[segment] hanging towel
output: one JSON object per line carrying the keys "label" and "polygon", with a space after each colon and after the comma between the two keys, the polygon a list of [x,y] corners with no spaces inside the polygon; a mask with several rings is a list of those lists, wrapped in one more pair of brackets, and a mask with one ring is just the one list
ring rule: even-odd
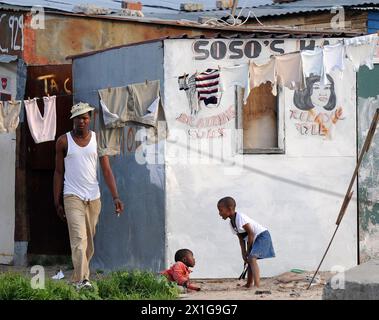
{"label": "hanging towel", "polygon": [[345,40],[346,54],[348,58],[352,63],[354,71],[357,72],[360,66],[365,65],[371,70],[375,67],[373,63],[379,38],[377,34],[372,34],[370,35],[348,39]]}
{"label": "hanging towel", "polygon": [[275,96],[276,94],[276,89],[275,66],[275,59],[270,59],[270,61],[265,64],[259,65],[255,64],[254,62],[250,64],[250,89],[252,89],[268,82],[270,82],[272,86],[272,92]]}
{"label": "hanging towel", "polygon": [[307,50],[301,51],[301,55],[303,71],[304,78],[305,78],[309,77],[312,73],[314,75],[321,76],[323,71],[323,50],[320,48],[316,48],[313,50]]}
{"label": "hanging towel", "polygon": [[14,133],[19,123],[19,116],[21,108],[21,101],[12,101],[4,102],[0,101],[0,133]]}
{"label": "hanging towel", "polygon": [[221,69],[221,89],[223,93],[231,87],[238,86],[244,88],[244,103],[246,103],[250,92],[249,68],[249,64],[242,64],[242,65],[223,67]]}
{"label": "hanging towel", "polygon": [[300,53],[290,53],[283,55],[279,56],[275,56],[276,63],[275,67],[276,71],[277,82],[282,86],[286,87],[290,89],[304,89],[303,73],[302,66],[301,57]]}
{"label": "hanging towel", "polygon": [[212,105],[218,105],[219,101],[220,83],[220,73],[218,69],[208,69],[200,74],[196,74],[195,78],[195,82],[198,99],[199,103],[203,102],[205,106]]}
{"label": "hanging towel", "polygon": [[323,79],[322,83],[325,84],[328,82],[327,75],[333,71],[338,69],[341,73],[341,78],[342,76],[342,72],[344,69],[344,64],[345,46],[341,43],[336,43],[338,44],[324,46],[323,51],[323,67],[324,65],[323,75],[322,79]]}
{"label": "hanging towel", "polygon": [[[157,126],[158,112],[159,106],[161,106],[160,99],[160,84],[159,80],[145,82],[129,85],[125,87],[118,87],[99,90],[100,99],[105,127],[108,128],[124,127],[128,121],[131,121],[155,127]],[[158,103],[156,107],[151,107],[157,103],[158,98]],[[153,109],[154,113],[151,112]]]}
{"label": "hanging towel", "polygon": [[42,116],[39,110],[37,103],[37,98],[29,100],[24,100],[28,123],[31,134],[36,144],[48,141],[52,141],[55,140],[56,130],[56,96],[49,97],[43,97],[44,107],[44,115]]}

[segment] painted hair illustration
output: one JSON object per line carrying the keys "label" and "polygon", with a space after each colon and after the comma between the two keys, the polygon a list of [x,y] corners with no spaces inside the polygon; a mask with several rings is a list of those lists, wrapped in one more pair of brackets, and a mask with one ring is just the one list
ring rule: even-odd
{"label": "painted hair illustration", "polygon": [[322,108],[328,111],[333,110],[336,106],[336,96],[335,92],[334,81],[332,77],[328,74],[327,75],[328,83],[323,86],[320,82],[320,76],[311,74],[310,76],[306,78],[306,88],[301,90],[295,90],[293,100],[294,104],[298,109],[306,111],[317,107],[321,109]]}

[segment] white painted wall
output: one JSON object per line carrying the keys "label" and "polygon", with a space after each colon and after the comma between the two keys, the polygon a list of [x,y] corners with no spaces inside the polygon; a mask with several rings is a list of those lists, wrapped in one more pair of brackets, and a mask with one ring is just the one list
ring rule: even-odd
{"label": "white painted wall", "polygon": [[[191,139],[188,134],[189,127],[176,119],[183,113],[190,114],[185,92],[178,89],[178,76],[220,66],[227,66],[249,61],[246,57],[232,60],[228,58],[217,60],[210,57],[205,60],[195,60],[192,46],[195,40],[166,40],[164,44],[165,60],[165,110],[169,128],[169,136],[166,147],[166,218],[167,264],[173,263],[176,250],[189,247],[194,253],[197,262],[191,277],[200,278],[238,277],[243,267],[238,240],[231,232],[228,222],[219,217],[216,205],[219,198],[230,195],[236,199],[238,211],[246,213],[270,230],[277,258],[260,261],[261,276],[273,276],[294,268],[315,270],[335,229],[335,222],[355,165],[356,150],[355,76],[349,64],[342,80],[334,73],[337,107],[342,107],[344,119],[336,123],[331,140],[318,136],[300,135],[290,111],[295,108],[293,104],[293,91],[286,89],[281,95],[285,140],[285,155],[251,155],[237,156],[233,153],[237,145],[234,119],[215,129],[224,127],[224,137],[209,139]],[[328,270],[337,265],[349,268],[357,264],[357,201],[353,198],[322,268]],[[197,117],[205,118],[219,113],[234,105],[234,90],[230,90],[223,95],[221,106],[215,109],[203,108]],[[299,40],[287,39],[285,43],[277,46],[289,53],[299,49]],[[269,48],[270,41],[260,40],[262,50],[258,61],[266,60],[273,53]],[[211,161],[208,157],[197,152],[188,152],[189,147],[211,154],[215,157]],[[220,160],[239,161],[238,165],[231,166]],[[219,40],[228,44],[231,40]],[[228,150],[230,155],[225,157]]]}
{"label": "white painted wall", "polygon": [[[14,249],[15,210],[15,165],[16,133],[0,133],[0,264],[9,264],[13,261]],[[16,95],[16,64],[0,64],[0,75],[8,77],[10,79],[11,83],[10,89],[3,92],[10,93],[14,99]]]}

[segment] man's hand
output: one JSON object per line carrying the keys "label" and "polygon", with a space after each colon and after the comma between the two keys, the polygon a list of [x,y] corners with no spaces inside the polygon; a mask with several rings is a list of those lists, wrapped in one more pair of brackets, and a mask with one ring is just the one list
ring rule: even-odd
{"label": "man's hand", "polygon": [[124,205],[122,201],[121,201],[118,197],[114,199],[115,211],[116,214],[119,215],[123,212],[124,208]]}
{"label": "man's hand", "polygon": [[56,206],[56,208],[57,214],[62,221],[66,221],[66,217],[64,209],[62,205],[60,205]]}

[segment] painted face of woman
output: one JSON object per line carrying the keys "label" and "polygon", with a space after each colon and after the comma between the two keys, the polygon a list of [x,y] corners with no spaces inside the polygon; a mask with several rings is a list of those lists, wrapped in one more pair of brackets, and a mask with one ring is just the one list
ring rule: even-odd
{"label": "painted face of woman", "polygon": [[314,106],[319,109],[321,109],[325,107],[328,103],[331,95],[331,85],[329,81],[327,84],[323,85],[318,81],[313,84],[312,89],[311,101]]}

